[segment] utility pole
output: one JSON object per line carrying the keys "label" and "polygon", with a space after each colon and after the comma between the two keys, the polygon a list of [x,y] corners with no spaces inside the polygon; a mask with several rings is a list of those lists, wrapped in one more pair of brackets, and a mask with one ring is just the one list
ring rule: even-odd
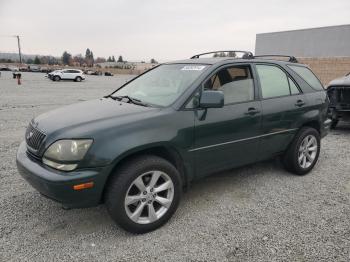
{"label": "utility pole", "polygon": [[22,64],[22,57],[21,52],[20,39],[19,35],[14,36],[17,38],[18,46],[18,50],[19,54],[20,64]]}

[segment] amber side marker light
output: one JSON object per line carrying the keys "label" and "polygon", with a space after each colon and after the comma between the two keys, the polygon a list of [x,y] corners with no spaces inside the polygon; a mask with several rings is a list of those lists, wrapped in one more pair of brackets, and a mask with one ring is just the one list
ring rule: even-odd
{"label": "amber side marker light", "polygon": [[88,182],[86,183],[75,185],[73,187],[74,190],[81,190],[91,188],[94,186],[94,182]]}

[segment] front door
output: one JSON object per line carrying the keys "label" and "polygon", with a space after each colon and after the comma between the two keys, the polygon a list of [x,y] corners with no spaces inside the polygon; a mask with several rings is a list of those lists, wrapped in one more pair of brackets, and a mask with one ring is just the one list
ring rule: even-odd
{"label": "front door", "polygon": [[221,90],[224,94],[225,104],[223,108],[210,108],[205,112],[204,108],[196,111],[195,124],[195,146],[191,151],[194,155],[196,163],[196,170],[197,176],[204,176],[213,172],[247,164],[253,162],[257,159],[259,136],[261,133],[261,102],[256,100],[256,93],[255,82],[250,65],[240,65],[238,66],[231,66],[223,68],[214,73],[209,79],[204,82],[203,89],[216,90]]}

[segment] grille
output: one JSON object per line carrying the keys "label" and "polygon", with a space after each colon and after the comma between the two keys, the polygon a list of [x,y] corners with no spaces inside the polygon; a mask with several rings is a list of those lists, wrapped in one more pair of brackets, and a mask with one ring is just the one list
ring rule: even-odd
{"label": "grille", "polygon": [[32,149],[36,151],[39,149],[42,143],[46,136],[45,134],[36,128],[31,125],[30,123],[26,131],[25,137],[27,145]]}

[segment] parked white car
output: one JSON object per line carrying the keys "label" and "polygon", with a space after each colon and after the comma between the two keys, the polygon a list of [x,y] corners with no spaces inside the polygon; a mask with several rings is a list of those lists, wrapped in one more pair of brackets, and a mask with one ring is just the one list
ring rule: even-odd
{"label": "parked white car", "polygon": [[48,75],[49,78],[54,81],[67,80],[73,80],[77,82],[79,82],[83,80],[85,80],[85,76],[83,72],[83,71],[75,69],[65,69],[61,70],[57,70],[50,73]]}

